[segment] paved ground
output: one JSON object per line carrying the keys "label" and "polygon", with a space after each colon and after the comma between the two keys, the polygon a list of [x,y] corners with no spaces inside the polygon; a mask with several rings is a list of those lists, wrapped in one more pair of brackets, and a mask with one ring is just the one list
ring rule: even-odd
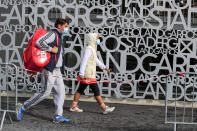
{"label": "paved ground", "polygon": [[[25,114],[21,122],[14,121],[11,125],[8,118],[6,120],[2,131],[173,131],[173,125],[169,124],[164,124],[164,107],[146,106],[133,105],[121,104],[108,104],[108,105],[117,107],[113,113],[106,115],[102,115],[102,112],[96,102],[80,102],[80,108],[84,109],[83,113],[72,113],[68,111],[70,104],[71,106],[71,101],[65,101],[64,108],[64,116],[71,119],[71,123],[57,124],[52,123],[52,118],[54,110],[53,100],[45,100],[27,112]],[[185,125],[179,125],[177,131],[197,131],[197,126]],[[23,99],[19,99],[21,103],[25,100],[24,98]],[[2,117],[2,112],[0,114]]]}

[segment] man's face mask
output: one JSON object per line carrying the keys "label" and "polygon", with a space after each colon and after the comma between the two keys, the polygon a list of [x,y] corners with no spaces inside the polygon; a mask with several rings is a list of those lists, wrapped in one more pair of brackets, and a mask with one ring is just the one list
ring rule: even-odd
{"label": "man's face mask", "polygon": [[66,34],[68,33],[68,27],[64,28],[63,32],[61,33]]}

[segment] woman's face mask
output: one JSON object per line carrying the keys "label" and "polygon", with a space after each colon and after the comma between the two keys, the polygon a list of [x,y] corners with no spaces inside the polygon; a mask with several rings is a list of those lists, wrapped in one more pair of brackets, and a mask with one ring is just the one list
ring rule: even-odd
{"label": "woman's face mask", "polygon": [[96,44],[99,45],[100,45],[100,39],[97,39]]}
{"label": "woman's face mask", "polygon": [[68,33],[68,27],[64,28],[63,32],[61,33],[66,34]]}

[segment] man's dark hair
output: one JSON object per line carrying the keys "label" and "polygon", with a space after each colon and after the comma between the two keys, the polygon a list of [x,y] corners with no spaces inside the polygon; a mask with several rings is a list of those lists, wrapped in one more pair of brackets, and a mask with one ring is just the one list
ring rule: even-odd
{"label": "man's dark hair", "polygon": [[65,19],[59,18],[56,20],[54,27],[55,26],[57,29],[58,25],[63,25],[67,23],[68,25],[69,23],[69,21]]}

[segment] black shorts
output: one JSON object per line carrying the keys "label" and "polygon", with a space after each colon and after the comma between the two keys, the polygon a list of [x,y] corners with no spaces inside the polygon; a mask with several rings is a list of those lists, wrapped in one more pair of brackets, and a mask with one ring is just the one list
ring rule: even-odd
{"label": "black shorts", "polygon": [[83,94],[85,89],[86,89],[88,85],[89,85],[89,86],[92,90],[94,94],[94,96],[100,96],[100,91],[97,83],[89,84],[84,84],[80,82],[79,88],[78,88],[77,92],[81,94]]}

